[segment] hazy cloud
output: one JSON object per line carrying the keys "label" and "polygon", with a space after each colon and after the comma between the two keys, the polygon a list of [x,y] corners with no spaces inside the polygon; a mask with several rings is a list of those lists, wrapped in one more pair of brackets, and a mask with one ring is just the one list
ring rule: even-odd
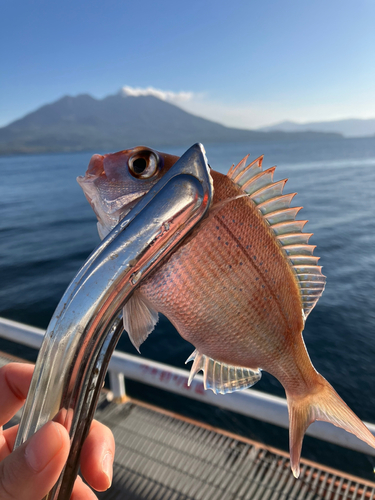
{"label": "hazy cloud", "polygon": [[268,101],[244,101],[239,103],[232,95],[230,100],[220,100],[214,99],[206,92],[179,91],[179,92],[157,89],[151,86],[145,88],[125,86],[120,91],[126,96],[145,96],[150,95],[177,105],[188,112],[230,127],[248,129],[255,129],[288,120],[299,122],[325,121],[342,119],[350,117],[365,118],[373,118],[373,112],[371,106],[366,112],[358,113],[361,108],[366,109],[363,105],[366,97],[357,96],[355,103],[329,102],[317,102],[310,104],[299,102],[282,100]]}
{"label": "hazy cloud", "polygon": [[124,86],[120,91],[126,96],[146,96],[150,95],[165,101],[176,103],[186,102],[191,100],[195,94],[192,92],[184,92],[186,91],[176,92],[157,89],[153,87],[142,88],[138,87]]}

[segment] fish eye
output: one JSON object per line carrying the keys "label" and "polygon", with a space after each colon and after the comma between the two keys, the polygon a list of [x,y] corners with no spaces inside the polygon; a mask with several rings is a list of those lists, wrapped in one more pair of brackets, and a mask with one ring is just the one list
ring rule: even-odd
{"label": "fish eye", "polygon": [[129,171],[134,177],[143,179],[148,178],[152,176],[157,172],[160,161],[158,156],[154,152],[145,150],[137,153],[130,158],[128,162]]}

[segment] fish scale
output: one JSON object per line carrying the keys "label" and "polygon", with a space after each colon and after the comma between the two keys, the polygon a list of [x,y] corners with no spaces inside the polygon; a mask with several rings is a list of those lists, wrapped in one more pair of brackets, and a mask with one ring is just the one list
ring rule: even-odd
{"label": "fish scale", "polygon": [[[315,246],[309,244],[310,233],[302,232],[307,221],[294,220],[301,207],[289,207],[296,193],[282,194],[287,179],[273,182],[275,167],[262,171],[263,156],[247,164],[247,156],[225,176],[212,170],[214,197],[208,216],[174,252],[134,293],[124,307],[124,326],[137,350],[152,331],[160,311],[174,324],[181,336],[194,345],[195,349],[187,361],[193,361],[188,383],[202,369],[205,387],[222,394],[251,387],[261,379],[261,370],[266,370],[277,378],[286,390],[290,424],[289,443],[292,472],[298,478],[302,442],[306,429],[314,420],[325,420],[350,432],[375,448],[375,437],[341,399],[331,386],[314,368],[308,355],[302,336],[305,320],[316,304],[325,287],[325,279],[314,253]],[[126,215],[132,206],[168,171],[179,158],[143,146],[107,155],[94,155],[85,176],[78,180],[97,216],[99,233],[103,237]],[[144,165],[145,173],[139,171],[139,165]]]}

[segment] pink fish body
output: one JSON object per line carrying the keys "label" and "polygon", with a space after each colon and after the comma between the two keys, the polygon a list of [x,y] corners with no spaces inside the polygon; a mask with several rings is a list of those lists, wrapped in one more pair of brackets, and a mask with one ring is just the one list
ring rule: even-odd
{"label": "pink fish body", "polygon": [[[282,195],[286,180],[273,182],[274,167],[262,172],[262,157],[247,165],[247,157],[225,176],[211,169],[215,196],[209,216],[201,225],[135,292],[124,308],[124,326],[137,350],[154,328],[159,312],[169,318],[182,337],[194,345],[195,350],[189,360],[193,362],[190,379],[201,369],[204,373],[205,386],[217,393],[225,393],[250,387],[260,380],[262,369],[274,375],[285,387],[290,419],[290,451],[292,472],[298,477],[302,439],[307,428],[314,420],[325,420],[350,432],[375,448],[375,438],[361,421],[340,398],[329,383],[315,370],[308,355],[302,336],[305,320],[324,290],[325,279],[313,253],[315,246],[307,244],[311,234],[301,232],[306,221],[296,221],[295,217],[301,207],[289,207],[294,194]],[[103,238],[179,158],[160,153],[143,146],[113,154],[93,157],[85,176],[78,179],[98,218],[99,233]]]}

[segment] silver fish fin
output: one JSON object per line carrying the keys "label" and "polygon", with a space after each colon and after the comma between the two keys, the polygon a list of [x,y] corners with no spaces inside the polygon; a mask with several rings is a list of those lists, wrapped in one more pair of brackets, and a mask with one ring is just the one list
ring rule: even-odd
{"label": "silver fish fin", "polygon": [[274,197],[258,205],[257,208],[265,215],[271,212],[289,208],[292,200],[297,193],[290,193],[292,194],[283,195],[278,197]]}
{"label": "silver fish fin", "polygon": [[242,190],[251,195],[273,184],[273,177],[276,167],[272,167],[254,176],[242,185]]}
{"label": "silver fish fin", "polygon": [[227,176],[231,179],[238,185],[241,186],[249,179],[262,171],[262,166],[263,156],[259,157],[249,164],[247,166],[246,163],[249,156],[249,154],[238,163],[236,167],[232,167],[228,173]]}
{"label": "silver fish fin", "polygon": [[101,222],[97,222],[97,228],[100,239],[102,240],[109,234],[110,230],[105,227]]}
{"label": "silver fish fin", "polygon": [[283,247],[292,245],[301,244],[308,244],[310,237],[314,234],[310,233],[288,233],[290,234],[286,234],[278,236],[277,239],[279,242]]}
{"label": "silver fish fin", "polygon": [[190,372],[188,384],[190,386],[192,379],[201,369],[204,373],[204,385],[205,389],[210,389],[216,394],[223,394],[233,392],[239,390],[248,388],[256,384],[261,378],[261,371],[259,368],[254,370],[247,368],[232,366],[215,360],[195,350],[187,360],[186,363],[194,361]]}
{"label": "silver fish fin", "polygon": [[300,290],[304,318],[306,318],[316,304],[324,290],[325,284],[325,277],[321,272],[321,266],[317,265],[318,257],[312,256],[315,246],[307,244],[311,234],[302,232],[307,221],[294,220],[302,207],[290,207],[291,202],[296,193],[283,195],[283,191],[287,178],[273,183],[274,167],[262,171],[263,156],[258,158],[246,166],[248,155],[235,167],[229,171],[228,176],[243,192],[247,193],[259,211],[267,222],[289,261],[295,273],[295,278]]}
{"label": "silver fish fin", "polygon": [[267,214],[263,214],[265,219],[267,220],[270,225],[274,225],[280,223],[292,221],[294,221],[296,216],[298,213],[302,208],[303,207],[293,207],[291,208],[286,208],[279,210],[274,211]]}
{"label": "silver fish fin", "polygon": [[135,348],[140,352],[139,348],[153,330],[158,321],[158,312],[152,309],[139,292],[135,291],[131,298],[128,300],[123,309],[123,320],[124,328],[128,334],[131,341]]}

